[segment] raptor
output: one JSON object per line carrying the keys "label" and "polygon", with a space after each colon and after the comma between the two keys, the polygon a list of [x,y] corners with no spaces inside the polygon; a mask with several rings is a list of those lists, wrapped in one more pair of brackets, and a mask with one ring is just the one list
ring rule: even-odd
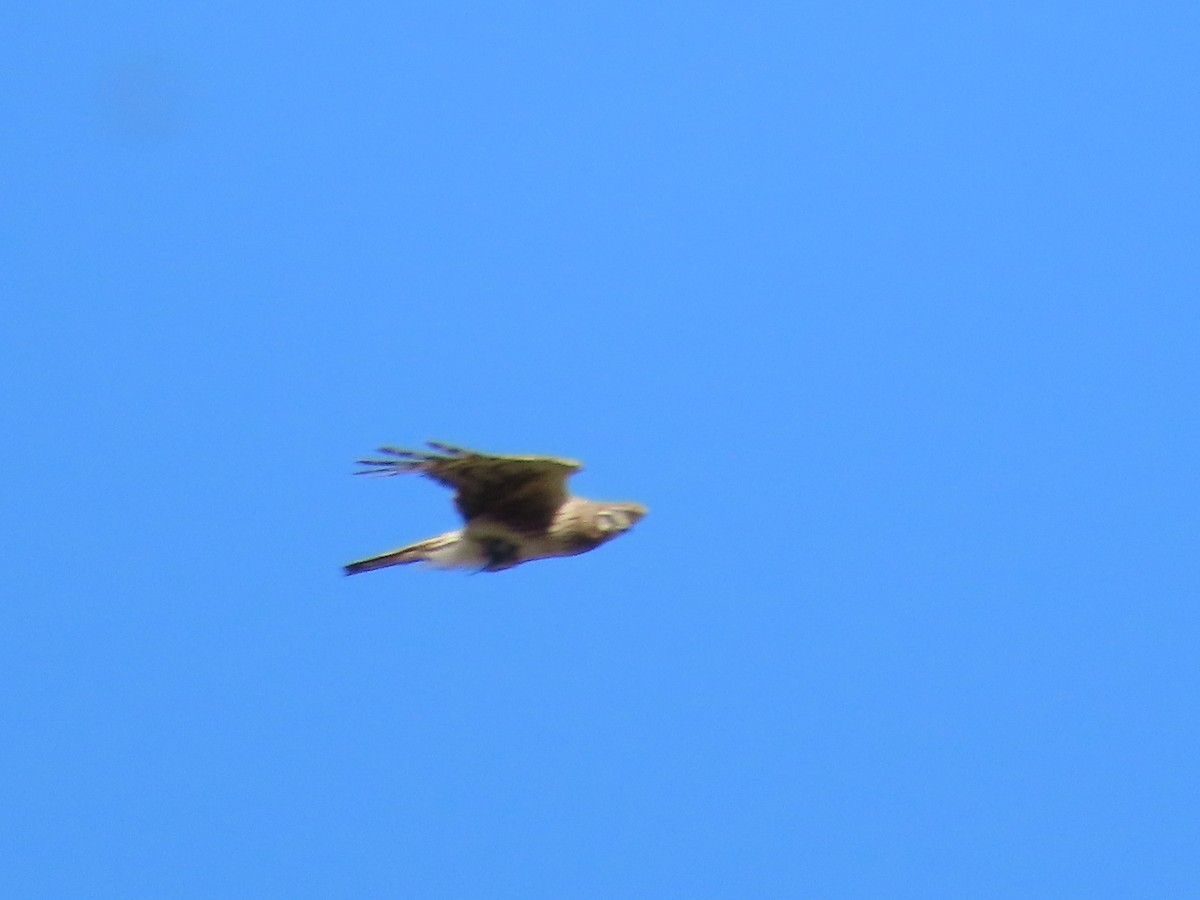
{"label": "raptor", "polygon": [[379,448],[380,457],[357,460],[364,468],[355,474],[386,476],[415,472],[455,491],[455,504],[465,527],[350,563],[344,567],[347,575],[398,565],[424,562],[440,568],[457,568],[491,572],[502,571],[533,560],[577,555],[594,549],[623,534],[647,514],[646,506],[632,502],[598,502],[571,495],[566,481],[583,467],[574,460],[544,456],[492,455],[429,440],[429,450],[411,450],[388,446]]}

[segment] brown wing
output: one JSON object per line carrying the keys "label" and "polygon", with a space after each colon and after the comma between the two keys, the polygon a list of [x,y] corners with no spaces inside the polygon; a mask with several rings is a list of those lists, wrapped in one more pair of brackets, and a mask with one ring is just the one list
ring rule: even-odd
{"label": "brown wing", "polygon": [[428,445],[435,452],[407,450],[386,445],[378,450],[392,458],[358,460],[359,464],[368,467],[356,474],[394,475],[409,472],[416,472],[456,490],[455,503],[466,522],[484,515],[525,533],[543,531],[548,528],[557,510],[568,497],[566,479],[583,467],[576,461],[550,457],[489,455],[429,440]]}

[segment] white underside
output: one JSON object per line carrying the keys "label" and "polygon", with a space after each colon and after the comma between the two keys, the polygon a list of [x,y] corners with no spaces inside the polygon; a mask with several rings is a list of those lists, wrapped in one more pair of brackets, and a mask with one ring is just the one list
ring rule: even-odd
{"label": "white underside", "polygon": [[513,564],[562,555],[545,541],[518,536],[493,524],[477,523],[468,531],[458,533],[457,539],[427,554],[428,564],[441,569],[462,569],[476,571],[484,569],[489,563],[488,557],[476,538],[494,535],[516,544],[519,548],[517,559]]}
{"label": "white underside", "polygon": [[460,569],[479,570],[487,566],[487,559],[480,546],[475,542],[467,538],[461,537],[459,539],[428,554],[428,563],[436,568],[447,569]]}

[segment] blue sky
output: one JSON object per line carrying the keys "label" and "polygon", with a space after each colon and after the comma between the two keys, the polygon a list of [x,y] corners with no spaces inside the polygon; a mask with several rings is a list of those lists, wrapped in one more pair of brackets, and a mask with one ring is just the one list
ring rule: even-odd
{"label": "blue sky", "polygon": [[[6,8],[0,237],[5,314],[0,336],[4,468],[0,840],[6,896],[569,897],[1182,897],[1200,892],[1198,530],[1200,13],[1183,3],[318,4],[314,3],[28,3]],[[416,479],[352,479],[352,460],[378,445],[430,439],[584,459],[580,494],[648,503],[652,514],[631,534],[589,555],[476,577],[397,569],[344,579],[341,564],[454,526],[447,494]]]}

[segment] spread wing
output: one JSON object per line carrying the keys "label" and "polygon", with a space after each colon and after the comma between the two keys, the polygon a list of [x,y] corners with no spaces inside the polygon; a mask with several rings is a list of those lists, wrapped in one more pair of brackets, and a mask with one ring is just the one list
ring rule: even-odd
{"label": "spread wing", "polygon": [[394,475],[409,472],[419,473],[455,490],[455,504],[466,522],[483,515],[523,532],[539,532],[548,528],[557,510],[569,496],[565,480],[583,467],[576,461],[551,457],[490,455],[431,441],[427,444],[434,452],[409,450],[386,445],[378,450],[389,458],[358,460],[359,464],[368,467],[355,474]]}

